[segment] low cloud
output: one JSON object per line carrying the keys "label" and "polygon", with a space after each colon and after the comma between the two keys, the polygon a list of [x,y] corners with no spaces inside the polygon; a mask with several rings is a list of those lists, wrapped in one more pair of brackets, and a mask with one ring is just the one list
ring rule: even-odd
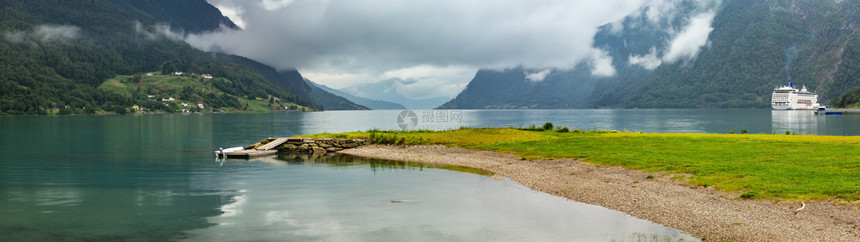
{"label": "low cloud", "polygon": [[[297,69],[311,80],[340,89],[364,83],[375,83],[384,80],[403,80],[396,86],[397,92],[420,96],[453,96],[469,82],[477,69],[486,68],[499,70],[516,67],[540,71],[528,74],[530,81],[544,80],[549,73],[544,70],[568,70],[580,64],[589,66],[594,77],[610,77],[616,74],[612,56],[599,46],[594,46],[594,38],[599,26],[611,23],[611,32],[618,33],[638,27],[621,24],[625,16],[643,15],[647,22],[670,26],[664,30],[671,36],[665,45],[657,46],[649,53],[627,56],[630,64],[653,70],[661,64],[693,59],[707,43],[715,10],[721,0],[556,0],[534,1],[504,0],[418,0],[412,1],[372,0],[359,1],[343,0],[207,0],[241,26],[242,30],[223,29],[212,32],[185,36],[185,41],[199,49],[246,56],[279,69]],[[676,16],[682,13],[678,7],[694,3],[694,12],[677,26]],[[443,72],[452,69],[470,70],[468,74],[449,75]]]}
{"label": "low cloud", "polygon": [[395,83],[394,90],[412,99],[422,99],[438,97],[446,97],[453,98],[453,94],[458,93],[464,89],[467,83],[460,80],[471,80],[477,71],[477,69],[461,66],[450,66],[440,67],[428,65],[421,65],[411,67],[398,69],[384,72],[379,77],[383,79],[392,79],[403,80]]}
{"label": "low cloud", "polygon": [[138,35],[142,36],[147,39],[151,40],[155,40],[159,38],[165,38],[173,40],[181,41],[185,39],[185,33],[181,31],[176,31],[172,30],[170,26],[166,24],[159,24],[152,26],[146,26],[136,20],[133,27]]}
{"label": "low cloud", "polygon": [[395,82],[394,89],[396,92],[401,94],[410,99],[416,100],[440,97],[452,98],[466,87],[467,83],[456,83],[446,82],[445,80],[429,79],[425,79],[425,80],[413,82],[405,82],[403,81]]}
{"label": "low cloud", "polygon": [[80,37],[81,28],[73,25],[56,25],[46,24],[37,26],[31,31],[11,31],[4,33],[4,37],[9,41],[14,42],[20,42],[25,40],[31,38],[44,42],[51,41],[66,41],[75,39]]}
{"label": "low cloud", "polygon": [[264,0],[260,3],[264,9],[269,10],[276,10],[286,6],[292,3],[294,1],[292,0]]}
{"label": "low cloud", "polygon": [[134,25],[135,33],[142,36],[147,39],[150,40],[154,40],[158,38],[157,34],[148,31],[143,24],[137,21],[134,21]]}
{"label": "low cloud", "polygon": [[67,40],[71,40],[77,38],[81,29],[79,27],[71,25],[39,25],[33,30],[33,35],[43,41],[56,40],[64,41]]}
{"label": "low cloud", "polygon": [[[628,64],[651,70],[655,69],[664,63],[674,63],[680,61],[689,61],[695,59],[702,49],[710,45],[709,36],[713,30],[712,23],[721,0],[667,0],[650,2],[644,10],[631,15],[635,17],[644,14],[649,23],[658,26],[665,26],[663,31],[671,37],[661,46],[652,46],[650,52],[643,55],[629,55]],[[680,26],[673,25],[679,14],[677,7],[683,4],[693,4],[694,9],[687,17],[680,16],[684,25]]]}
{"label": "low cloud", "polygon": [[380,73],[361,71],[346,73],[338,73],[334,70],[319,72],[302,72],[302,75],[313,81],[322,80],[326,80],[326,85],[338,89],[349,89],[352,85],[360,84],[373,83],[383,81],[391,82],[393,90],[411,99],[420,99],[440,97],[447,97],[451,98],[463,89],[469,80],[474,76],[478,69],[465,66],[446,66],[419,65],[391,70]]}
{"label": "low cloud", "polygon": [[[604,76],[614,74],[610,57],[592,47],[594,34],[599,26],[619,20],[642,6],[644,0],[609,0],[605,1],[573,0],[522,1],[516,0],[422,0],[408,1],[374,0],[361,1],[343,0],[314,1],[310,0],[208,0],[228,14],[233,21],[243,23],[241,31],[225,29],[214,32],[188,36],[185,41],[202,50],[217,50],[251,58],[279,69],[295,68],[313,80],[331,86],[349,86],[344,76],[355,76],[352,82],[372,82],[385,79],[383,74],[396,70],[421,66],[445,67],[454,66],[476,70],[482,68],[501,69],[519,67],[538,70],[549,69],[570,69],[581,63],[592,63],[595,75]],[[463,86],[471,80],[474,72],[465,78],[454,80],[445,79],[444,85]],[[337,73],[333,75],[324,75],[320,73]]]}
{"label": "low cloud", "polygon": [[526,79],[532,82],[540,82],[544,80],[551,72],[551,69],[544,69],[544,70],[536,72],[524,72],[525,76]]}
{"label": "low cloud", "polygon": [[592,76],[601,77],[611,77],[615,75],[616,71],[612,63],[612,57],[608,55],[606,51],[599,49],[595,49],[592,53],[591,62],[592,68],[591,72]]}
{"label": "low cloud", "polygon": [[648,70],[653,70],[660,66],[663,61],[657,56],[657,52],[656,47],[652,47],[650,53],[645,55],[640,56],[636,56],[632,55],[629,57],[628,62],[632,65],[637,65],[642,67]]}
{"label": "low cloud", "polygon": [[671,63],[681,60],[689,60],[695,58],[700,51],[702,47],[708,44],[708,37],[713,28],[711,24],[715,16],[715,12],[711,11],[696,16],[691,19],[690,24],[671,40],[667,51],[663,58],[664,61]]}

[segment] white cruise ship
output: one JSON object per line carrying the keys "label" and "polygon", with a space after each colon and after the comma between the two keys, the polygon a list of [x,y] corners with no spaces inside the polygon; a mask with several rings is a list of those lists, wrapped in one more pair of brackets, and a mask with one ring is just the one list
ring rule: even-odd
{"label": "white cruise ship", "polygon": [[820,106],[817,101],[818,96],[816,93],[808,91],[806,87],[804,86],[799,90],[793,87],[792,82],[788,82],[786,86],[777,87],[773,92],[771,102],[773,109],[780,110],[815,110]]}

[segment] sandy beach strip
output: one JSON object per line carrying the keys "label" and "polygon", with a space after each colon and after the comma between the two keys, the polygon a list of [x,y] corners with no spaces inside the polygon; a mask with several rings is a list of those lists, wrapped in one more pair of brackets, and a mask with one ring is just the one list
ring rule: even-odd
{"label": "sandy beach strip", "polygon": [[[620,211],[639,218],[682,230],[704,240],[757,241],[860,241],[860,211],[851,206],[837,205],[826,201],[806,202],[804,207],[800,202],[783,202],[748,200],[739,199],[737,194],[730,194],[707,188],[685,186],[681,181],[657,174],[616,167],[594,165],[578,160],[563,159],[553,160],[523,160],[508,154],[448,147],[440,145],[396,146],[372,145],[338,152],[362,157],[432,164],[456,165],[482,169],[494,172],[497,178],[508,177],[535,190],[581,202],[597,205]],[[645,178],[654,174],[654,178]]]}

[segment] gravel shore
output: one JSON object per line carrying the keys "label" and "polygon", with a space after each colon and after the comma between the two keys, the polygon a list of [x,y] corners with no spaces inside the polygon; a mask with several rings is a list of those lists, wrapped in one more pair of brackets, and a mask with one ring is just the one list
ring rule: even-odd
{"label": "gravel shore", "polygon": [[[657,174],[615,167],[593,165],[577,160],[564,159],[558,160],[523,160],[514,156],[487,151],[469,150],[438,145],[412,146],[388,146],[372,145],[338,152],[363,157],[425,163],[456,165],[482,169],[494,172],[497,178],[508,177],[533,189],[577,201],[601,206],[623,212],[639,218],[682,230],[705,240],[757,241],[860,241],[860,210],[855,209],[857,205],[834,205],[832,201],[806,202],[805,207],[797,211],[803,204],[796,202],[783,202],[744,200],[738,198],[738,194],[730,194],[707,188],[685,186],[682,182]],[[645,177],[652,174],[655,178],[649,179]]]}

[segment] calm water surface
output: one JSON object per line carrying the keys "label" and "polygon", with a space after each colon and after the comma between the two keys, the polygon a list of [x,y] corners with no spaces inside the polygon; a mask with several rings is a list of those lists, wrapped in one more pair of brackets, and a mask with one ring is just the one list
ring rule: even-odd
{"label": "calm water surface", "polygon": [[[509,180],[499,181],[480,175],[411,166],[400,163],[339,157],[317,158],[287,157],[217,163],[211,152],[217,148],[251,144],[267,137],[327,132],[399,128],[397,117],[401,111],[345,111],[341,112],[255,114],[32,117],[0,117],[0,205],[0,240],[189,240],[193,241],[326,240],[586,240],[693,239],[677,231],[600,207],[569,201],[531,190]],[[808,112],[757,110],[540,110],[518,111],[416,111],[414,128],[441,129],[468,126],[478,127],[523,126],[551,121],[558,126],[585,129],[608,129],[654,132],[685,132],[726,133],[731,129],[748,129],[750,133],[768,133],[789,130],[803,134],[858,135],[859,116],[816,116]]]}

